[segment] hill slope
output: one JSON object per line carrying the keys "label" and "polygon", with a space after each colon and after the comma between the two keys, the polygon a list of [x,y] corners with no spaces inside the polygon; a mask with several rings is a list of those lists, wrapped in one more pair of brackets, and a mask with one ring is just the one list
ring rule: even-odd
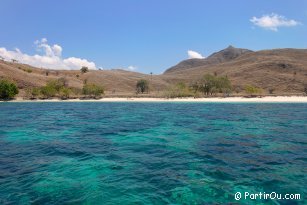
{"label": "hill slope", "polygon": [[221,51],[213,54],[206,59],[193,59],[181,62],[176,66],[161,75],[154,75],[152,76],[140,73],[121,70],[92,70],[88,73],[82,74],[77,70],[51,70],[41,69],[22,64],[0,61],[0,77],[8,78],[16,82],[21,90],[20,96],[24,94],[23,89],[27,87],[36,87],[45,85],[49,80],[61,78],[63,77],[67,79],[69,86],[81,89],[83,85],[84,81],[104,86],[106,90],[106,94],[112,96],[125,96],[134,95],[136,82],[140,79],[146,79],[150,82],[151,94],[161,93],[174,83],[183,82],[189,84],[200,79],[205,73],[215,74],[220,76],[227,75],[231,81],[235,91],[243,93],[245,86],[249,84],[262,88],[266,94],[269,89],[274,89],[274,94],[302,94],[304,90],[304,86],[307,85],[307,49],[284,49],[266,50],[254,52],[246,49],[240,49],[229,47]]}
{"label": "hill slope", "polygon": [[227,48],[215,53],[204,59],[189,59],[185,60],[174,66],[166,70],[165,73],[169,73],[178,71],[187,70],[194,67],[205,66],[212,66],[221,63],[233,60],[234,59],[245,53],[249,53],[253,51],[246,49],[236,48],[232,46],[227,47]]}
{"label": "hill slope", "polygon": [[192,68],[174,71],[170,73],[166,73],[167,76],[176,76],[176,78],[193,80],[198,78],[206,73],[221,75],[227,75],[234,86],[241,90],[243,89],[245,85],[249,84],[263,88],[266,91],[271,88],[280,93],[302,93],[305,84],[307,84],[307,49],[276,49],[274,50],[266,50],[254,52],[247,52],[239,56],[232,60],[223,62],[208,66],[208,65],[193,67]]}
{"label": "hill slope", "polygon": [[[145,74],[123,70],[91,70],[87,73],[83,74],[78,70],[52,70],[36,68],[28,65],[8,62],[0,61],[0,77],[6,78],[16,82],[19,88],[22,89],[29,87],[35,87],[44,86],[49,80],[53,80],[61,78],[65,78],[68,82],[68,86],[80,89],[82,88],[85,81],[89,83],[94,83],[103,86],[105,89],[107,94],[121,95],[124,96],[134,94],[136,89],[135,88],[136,82],[141,79],[146,79],[150,81],[153,90],[158,89],[163,89],[169,85],[169,83],[156,76],[145,75]],[[23,93],[21,91],[21,96]]]}

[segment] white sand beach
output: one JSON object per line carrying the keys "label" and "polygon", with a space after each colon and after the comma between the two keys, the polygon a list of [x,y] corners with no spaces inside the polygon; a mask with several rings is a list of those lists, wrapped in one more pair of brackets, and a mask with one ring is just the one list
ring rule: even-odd
{"label": "white sand beach", "polygon": [[219,102],[228,103],[235,102],[242,103],[246,102],[265,103],[307,103],[307,96],[271,96],[267,96],[265,97],[246,98],[244,97],[232,97],[220,98],[216,97],[210,98],[173,98],[169,99],[165,98],[107,98],[103,98],[95,100],[96,99],[86,99],[88,100],[80,99],[75,99],[63,100],[58,99],[36,100],[26,100],[22,98],[17,98],[14,100],[8,102],[209,102]]}

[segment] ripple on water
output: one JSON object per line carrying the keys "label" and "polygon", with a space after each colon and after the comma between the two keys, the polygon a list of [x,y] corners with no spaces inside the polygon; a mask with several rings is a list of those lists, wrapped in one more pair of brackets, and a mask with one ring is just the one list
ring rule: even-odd
{"label": "ripple on water", "polygon": [[[304,199],[290,203],[303,204],[307,194],[306,185],[307,104],[262,104],[176,103],[0,103],[0,204],[162,204],[215,204],[236,203],[233,196],[237,191],[255,193],[261,192],[300,193]],[[249,201],[245,204],[289,204],[289,201],[261,201]]]}

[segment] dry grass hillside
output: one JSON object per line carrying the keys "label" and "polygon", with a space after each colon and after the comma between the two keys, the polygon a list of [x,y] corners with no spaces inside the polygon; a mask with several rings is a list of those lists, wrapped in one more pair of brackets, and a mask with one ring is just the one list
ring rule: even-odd
{"label": "dry grass hillside", "polygon": [[166,79],[172,78],[180,80],[185,80],[186,82],[195,80],[206,73],[221,75],[227,75],[231,81],[235,89],[242,91],[247,84],[262,88],[266,92],[270,89],[274,89],[274,92],[280,94],[302,94],[304,90],[304,87],[307,83],[307,49],[276,49],[274,50],[265,50],[261,51],[244,53],[234,59],[213,65],[207,65],[194,67],[187,69],[180,69],[176,71],[166,72],[162,77]]}
{"label": "dry grass hillside", "polygon": [[0,78],[5,78],[16,82],[18,86],[21,90],[20,97],[24,94],[23,90],[28,87],[37,87],[44,86],[49,80],[53,80],[61,78],[65,78],[68,82],[68,86],[81,89],[83,86],[85,81],[88,83],[92,83],[103,86],[105,89],[106,95],[119,96],[125,96],[134,95],[136,90],[136,85],[137,81],[141,79],[145,79],[149,81],[152,92],[153,93],[157,92],[158,90],[162,90],[169,86],[169,83],[158,76],[152,76],[139,73],[122,70],[91,70],[88,72],[83,74],[78,70],[53,70],[36,68],[28,65],[8,62],[4,61],[0,61]]}
{"label": "dry grass hillside", "polygon": [[220,51],[216,52],[212,54],[206,58],[202,59],[189,59],[185,60],[170,68],[165,71],[166,74],[169,73],[178,71],[187,70],[191,68],[202,66],[212,66],[221,63],[229,61],[234,59],[245,53],[253,52],[251,50],[239,48],[236,48],[232,46],[230,46]]}
{"label": "dry grass hillside", "polygon": [[231,81],[234,88],[234,92],[243,93],[245,85],[251,85],[259,87],[263,89],[266,95],[269,89],[274,89],[274,94],[303,94],[305,85],[307,84],[307,49],[284,49],[266,50],[254,52],[244,49],[239,51],[232,47],[223,50],[212,55],[214,58],[201,61],[210,63],[199,64],[199,59],[190,59],[187,67],[184,66],[186,62],[180,65],[178,70],[173,68],[160,75],[154,75],[152,76],[140,73],[121,70],[91,70],[87,73],[83,74],[78,70],[71,71],[65,70],[50,70],[37,68],[27,65],[2,61],[0,61],[0,78],[7,78],[16,82],[21,90],[20,96],[24,95],[23,90],[28,87],[36,87],[43,86],[50,80],[61,78],[65,78],[68,82],[69,86],[81,89],[85,81],[101,85],[105,88],[107,96],[126,96],[135,95],[135,88],[136,82],[140,79],[146,79],[149,81],[151,90],[150,95],[156,95],[161,93],[173,84],[180,82],[191,83],[199,79],[206,73],[215,74],[219,76],[227,75]]}

